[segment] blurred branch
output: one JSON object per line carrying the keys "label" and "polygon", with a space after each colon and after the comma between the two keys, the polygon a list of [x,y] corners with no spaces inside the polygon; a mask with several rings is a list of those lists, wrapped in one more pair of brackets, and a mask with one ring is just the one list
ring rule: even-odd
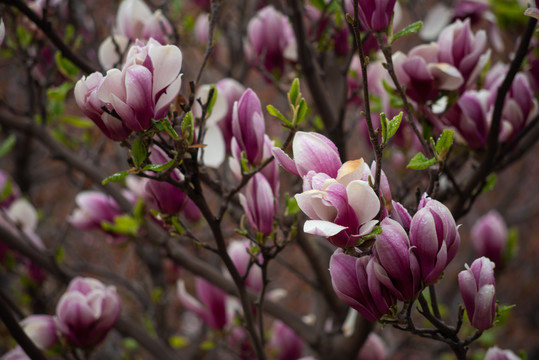
{"label": "blurred branch", "polygon": [[0,3],[15,7],[20,11],[42,31],[63,55],[66,58],[87,74],[100,70],[89,63],[81,57],[74,53],[70,47],[66,44],[64,42],[52,28],[51,23],[47,20],[41,17],[30,8],[28,7],[26,3],[21,0],[0,0]]}

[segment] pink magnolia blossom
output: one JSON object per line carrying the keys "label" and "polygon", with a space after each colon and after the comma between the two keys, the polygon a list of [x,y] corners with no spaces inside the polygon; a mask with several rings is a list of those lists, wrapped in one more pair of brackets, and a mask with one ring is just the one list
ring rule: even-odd
{"label": "pink magnolia blossom", "polygon": [[121,302],[114,287],[110,286],[106,286],[98,280],[91,278],[87,278],[77,277],[71,281],[66,291],[59,300],[56,310],[56,323],[60,332],[67,340],[71,344],[78,347],[92,347],[98,344],[103,340],[119,318],[121,310]]}
{"label": "pink magnolia blossom", "polygon": [[59,344],[59,339],[58,332],[54,318],[54,317],[47,315],[32,315],[22,320],[20,324],[26,334],[40,350],[49,350]]}
{"label": "pink magnolia blossom", "polygon": [[488,258],[496,264],[496,266],[502,266],[503,262],[503,256],[507,247],[508,237],[508,230],[504,220],[500,214],[496,210],[491,210],[490,212],[478,219],[471,229],[471,238],[474,249],[479,256],[484,256]]}

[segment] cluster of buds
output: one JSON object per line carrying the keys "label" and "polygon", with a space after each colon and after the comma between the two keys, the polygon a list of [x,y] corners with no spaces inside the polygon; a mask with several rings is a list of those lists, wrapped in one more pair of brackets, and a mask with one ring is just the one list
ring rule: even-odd
{"label": "cluster of buds", "polygon": [[144,131],[152,125],[151,119],[157,120],[166,117],[171,103],[173,102],[181,87],[181,79],[182,53],[178,47],[171,45],[162,45],[151,38],[145,46],[138,41],[128,52],[126,61],[121,70],[117,69],[110,69],[105,76],[96,72],[78,81],[75,87],[75,98],[79,107],[100,129],[106,136],[116,141],[125,140],[132,132]]}
{"label": "cluster of buds", "polygon": [[[250,169],[260,165],[270,157],[273,143],[265,133],[265,123],[260,101],[255,93],[250,88],[243,92],[238,101],[234,102],[232,114],[232,135],[230,148],[232,155],[229,160],[230,167],[237,179],[241,180],[245,167]],[[279,177],[277,164],[272,161],[250,179],[240,196],[240,200],[250,225],[252,229],[266,236],[273,232],[273,218],[277,210],[277,200],[279,189]]]}

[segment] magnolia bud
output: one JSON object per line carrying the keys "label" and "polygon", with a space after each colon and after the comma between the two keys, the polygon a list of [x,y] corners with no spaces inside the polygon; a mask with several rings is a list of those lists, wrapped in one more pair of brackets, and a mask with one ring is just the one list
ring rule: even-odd
{"label": "magnolia bud", "polygon": [[501,266],[503,262],[503,256],[507,247],[508,235],[507,227],[503,219],[499,213],[493,210],[488,213],[476,221],[471,231],[472,243],[476,252],[480,256],[484,256],[488,258],[496,264],[496,266]]}
{"label": "magnolia bud", "polygon": [[474,327],[480,330],[485,330],[491,327],[494,321],[496,304],[495,301],[495,290],[494,263],[485,257],[482,257],[475,260],[469,268],[460,272],[458,276],[459,287],[470,322]]}

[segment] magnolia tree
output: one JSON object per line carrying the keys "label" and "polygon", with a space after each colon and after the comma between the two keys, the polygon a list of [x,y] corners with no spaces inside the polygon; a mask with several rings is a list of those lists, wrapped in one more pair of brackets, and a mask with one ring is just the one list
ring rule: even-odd
{"label": "magnolia tree", "polygon": [[[496,280],[508,273],[519,274],[515,261],[515,231],[507,225],[528,221],[537,213],[537,192],[525,175],[536,168],[532,153],[539,138],[537,93],[539,89],[535,4],[501,1],[459,0],[442,2],[385,0],[227,1],[44,1],[0,0],[1,85],[0,262],[0,307],[3,359],[121,359],[325,359],[452,358],[519,359],[511,349],[503,350],[503,323],[514,321],[513,302],[534,302],[496,289]],[[518,176],[496,179],[506,168]],[[533,355],[534,326],[526,348]],[[509,288],[519,287],[519,275],[513,275]]]}

